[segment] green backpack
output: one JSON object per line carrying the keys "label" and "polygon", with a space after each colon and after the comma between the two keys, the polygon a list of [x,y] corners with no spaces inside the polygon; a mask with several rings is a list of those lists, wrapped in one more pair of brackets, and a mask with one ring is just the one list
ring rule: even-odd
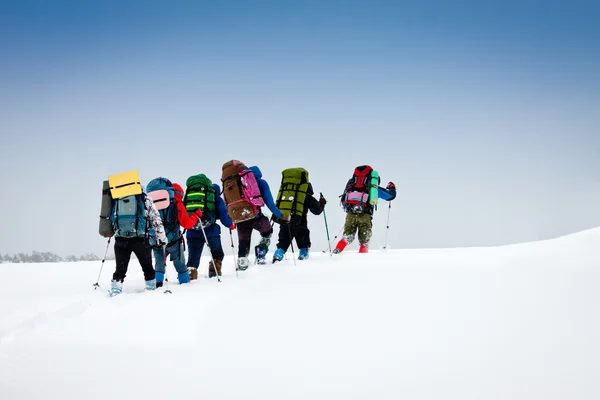
{"label": "green backpack", "polygon": [[285,214],[296,215],[300,217],[304,214],[305,202],[309,186],[309,172],[303,168],[290,168],[282,171],[282,179],[276,202],[277,207]]}
{"label": "green backpack", "polygon": [[199,175],[190,176],[186,181],[186,189],[183,201],[187,212],[190,216],[199,208],[203,214],[202,220],[207,226],[206,222],[211,223],[215,221],[216,197],[216,191],[212,184],[211,180],[207,178],[204,174],[197,174]]}

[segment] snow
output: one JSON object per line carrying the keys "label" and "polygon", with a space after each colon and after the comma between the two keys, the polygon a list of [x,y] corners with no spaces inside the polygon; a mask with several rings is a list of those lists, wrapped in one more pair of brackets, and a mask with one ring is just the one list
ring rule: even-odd
{"label": "snow", "polygon": [[[600,228],[551,240],[500,247],[372,251],[368,254],[357,254],[356,243],[337,256],[314,251],[309,260],[292,262],[290,250],[282,263],[253,266],[236,278],[231,256],[225,257],[222,283],[204,277],[188,285],[170,284],[171,294],[144,291],[143,275],[136,259],[132,259],[122,295],[109,299],[107,292],[115,261],[105,262],[98,291],[93,288],[101,263],[0,264],[4,285],[0,298],[0,387],[1,399],[181,399],[186,398],[227,399],[251,398],[262,399],[596,399],[600,398],[600,320],[598,310],[600,302]],[[168,274],[175,281],[175,271],[169,262]],[[201,261],[206,275],[208,257]]]}

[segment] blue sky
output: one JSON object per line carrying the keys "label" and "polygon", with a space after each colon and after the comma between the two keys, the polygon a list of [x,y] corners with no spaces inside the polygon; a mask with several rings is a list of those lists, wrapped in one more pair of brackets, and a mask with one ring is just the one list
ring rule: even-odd
{"label": "blue sky", "polygon": [[[0,7],[0,95],[1,167],[4,185],[18,196],[3,196],[0,205],[6,212],[0,253],[47,249],[63,255],[103,251],[103,239],[97,235],[100,184],[108,175],[137,168],[145,181],[161,175],[183,183],[187,176],[202,172],[218,182],[221,164],[234,157],[261,168],[275,192],[282,169],[302,165],[310,171],[314,187],[331,200],[326,211],[332,237],[342,226],[344,214],[335,201],[355,166],[368,163],[399,187],[399,195],[392,205],[389,241],[393,248],[491,245],[541,239],[600,225],[600,79],[600,7],[592,2],[469,2],[247,1],[191,2],[105,1],[73,2],[13,1]],[[387,207],[384,203],[375,216],[374,247],[384,243]],[[314,249],[326,248],[323,218],[310,218]]]}

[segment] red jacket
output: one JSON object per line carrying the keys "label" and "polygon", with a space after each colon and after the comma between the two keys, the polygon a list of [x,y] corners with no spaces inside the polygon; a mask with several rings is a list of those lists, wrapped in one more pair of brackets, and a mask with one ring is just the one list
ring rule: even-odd
{"label": "red jacket", "polygon": [[188,214],[184,204],[183,203],[183,195],[184,191],[180,185],[176,183],[172,183],[175,190],[175,195],[174,197],[176,201],[179,222],[182,227],[186,229],[192,229],[195,224],[197,223],[201,216],[201,211],[199,210],[195,213],[190,216]]}

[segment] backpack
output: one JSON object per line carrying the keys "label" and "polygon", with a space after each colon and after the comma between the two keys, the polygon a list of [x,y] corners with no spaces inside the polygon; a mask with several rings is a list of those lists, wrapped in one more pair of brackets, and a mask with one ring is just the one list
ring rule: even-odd
{"label": "backpack", "polygon": [[228,213],[234,224],[246,221],[255,218],[260,212],[260,207],[265,205],[255,176],[241,161],[235,160],[230,160],[223,165],[222,170],[223,195],[227,208]]}
{"label": "backpack", "polygon": [[115,236],[124,238],[145,237],[148,235],[148,227],[145,206],[145,193],[126,196],[114,200],[113,209],[111,213],[111,220],[115,234]]}
{"label": "backpack", "polygon": [[377,203],[377,190],[379,183],[379,177],[377,172],[371,167],[367,165],[355,167],[353,175],[348,184],[343,195],[342,204],[346,212],[357,213],[369,212]]}
{"label": "backpack", "polygon": [[309,187],[309,182],[308,171],[303,168],[290,168],[282,171],[282,179],[278,194],[277,196],[276,205],[282,213],[294,216],[302,217],[305,211],[305,203]]}
{"label": "backpack", "polygon": [[193,229],[199,229],[203,226],[208,226],[212,224],[216,221],[216,200],[217,194],[212,184],[211,180],[207,178],[204,174],[198,174],[189,177],[186,181],[186,189],[183,201],[188,215],[192,215],[198,208],[202,211],[202,217]]}
{"label": "backpack", "polygon": [[108,176],[109,188],[111,195],[113,199],[117,199],[128,196],[133,195],[142,194],[142,189],[139,177],[137,170],[127,172]]}
{"label": "backpack", "polygon": [[113,225],[111,219],[111,214],[114,205],[114,201],[110,192],[109,180],[103,181],[102,195],[100,216],[99,229],[99,234],[105,238],[109,238],[113,236],[115,232],[114,233]]}
{"label": "backpack", "polygon": [[[163,177],[159,177],[150,181],[147,185],[146,189],[148,193],[148,196],[152,198],[159,213],[163,224],[168,243],[172,243],[180,239],[181,237],[176,201],[174,197],[175,192],[172,183],[169,179]],[[155,237],[151,234],[150,241],[151,246],[155,244]]]}

